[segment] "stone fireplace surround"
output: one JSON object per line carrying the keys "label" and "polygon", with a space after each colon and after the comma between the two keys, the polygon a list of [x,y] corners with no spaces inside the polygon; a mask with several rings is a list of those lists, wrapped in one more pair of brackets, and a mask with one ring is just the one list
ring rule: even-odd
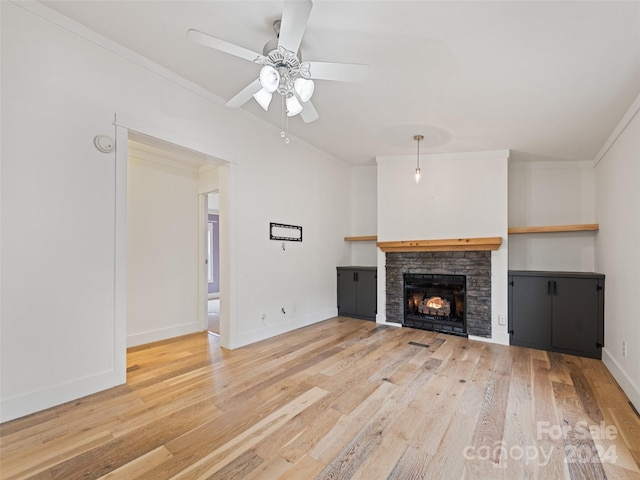
{"label": "stone fireplace surround", "polygon": [[403,323],[404,311],[404,291],[403,274],[408,273],[431,274],[462,275],[467,276],[466,311],[467,334],[483,337],[491,338],[491,251],[443,251],[421,252],[386,252],[385,256],[386,272],[386,320],[390,322]]}

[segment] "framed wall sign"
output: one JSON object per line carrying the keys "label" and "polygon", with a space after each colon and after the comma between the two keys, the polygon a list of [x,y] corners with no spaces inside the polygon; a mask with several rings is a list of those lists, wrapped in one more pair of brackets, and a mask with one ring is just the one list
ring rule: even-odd
{"label": "framed wall sign", "polygon": [[302,226],[297,226],[271,222],[269,230],[270,240],[289,241],[295,241],[302,242]]}

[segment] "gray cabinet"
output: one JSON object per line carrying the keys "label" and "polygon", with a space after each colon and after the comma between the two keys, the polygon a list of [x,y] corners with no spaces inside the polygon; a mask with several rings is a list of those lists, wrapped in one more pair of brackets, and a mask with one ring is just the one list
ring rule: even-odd
{"label": "gray cabinet", "polygon": [[523,271],[509,271],[509,324],[510,344],[601,359],[601,348],[604,343],[604,275],[589,273]]}
{"label": "gray cabinet", "polygon": [[348,316],[375,321],[377,304],[377,267],[337,267],[337,297],[338,315],[344,316]]}

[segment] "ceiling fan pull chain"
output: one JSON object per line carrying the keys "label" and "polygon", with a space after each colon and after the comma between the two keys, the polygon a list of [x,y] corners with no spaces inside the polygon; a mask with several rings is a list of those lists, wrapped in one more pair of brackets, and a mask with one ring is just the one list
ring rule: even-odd
{"label": "ceiling fan pull chain", "polygon": [[290,140],[288,136],[288,116],[286,110],[286,105],[285,96],[281,96],[281,121],[282,127],[280,135],[284,140],[286,144],[290,143]]}
{"label": "ceiling fan pull chain", "polygon": [[286,116],[285,107],[285,101],[284,96],[281,96],[281,130],[280,135],[283,139],[286,137],[285,126],[285,120]]}

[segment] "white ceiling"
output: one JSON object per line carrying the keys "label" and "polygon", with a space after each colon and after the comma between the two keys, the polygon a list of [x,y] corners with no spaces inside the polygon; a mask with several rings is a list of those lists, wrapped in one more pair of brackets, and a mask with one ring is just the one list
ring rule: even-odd
{"label": "white ceiling", "polygon": [[[301,46],[305,60],[369,64],[369,79],[363,84],[317,81],[313,102],[321,118],[307,125],[298,116],[288,122],[292,135],[352,164],[372,164],[376,155],[402,155],[415,153],[414,134],[425,134],[420,153],[511,149],[515,158],[592,160],[640,91],[640,1],[548,2],[367,1],[337,1],[315,0]],[[226,101],[257,77],[261,66],[193,43],[186,38],[187,29],[194,28],[260,53],[263,45],[274,37],[272,26],[283,10],[283,1],[64,1],[42,2],[52,8],[207,89]],[[242,109],[278,126],[281,116],[278,101],[265,113],[252,99]]]}

